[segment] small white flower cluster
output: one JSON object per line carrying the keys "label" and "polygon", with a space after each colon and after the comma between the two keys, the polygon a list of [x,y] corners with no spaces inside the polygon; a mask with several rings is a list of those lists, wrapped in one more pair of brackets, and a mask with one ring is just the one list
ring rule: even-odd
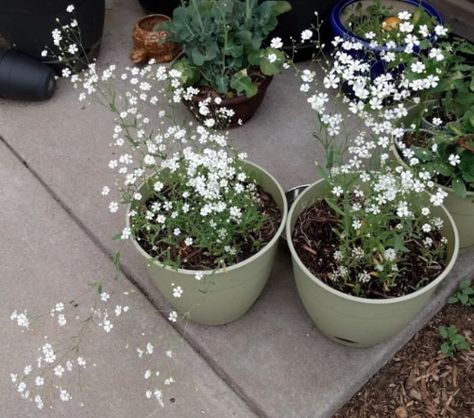
{"label": "small white flower cluster", "polygon": [[[220,106],[215,109],[210,107],[220,104],[220,98],[207,98],[198,103],[199,113],[204,119],[203,125],[169,123],[175,103],[184,99],[188,100],[199,91],[191,87],[185,89],[181,87],[179,71],[149,64],[142,68],[127,68],[119,78],[128,86],[120,102],[118,93],[112,107],[117,115],[113,138],[113,146],[126,149],[108,163],[109,167],[117,174],[123,204],[135,207],[129,212],[130,225],[123,228],[119,237],[125,241],[135,236],[141,241],[152,242],[152,254],[161,257],[160,261],[175,263],[168,253],[156,238],[161,237],[166,243],[166,248],[183,248],[183,253],[194,247],[209,248],[219,261],[216,266],[234,262],[240,252],[234,243],[237,237],[254,229],[261,219],[257,204],[256,184],[242,164],[247,155],[237,153],[228,143],[227,133],[210,130],[221,118],[233,117],[233,111]],[[110,66],[101,74],[93,63],[82,76],[70,77],[73,84],[82,90],[80,99],[93,94],[105,103],[111,98],[105,94],[104,81],[116,79],[114,66]],[[120,206],[116,199],[108,203],[110,213],[117,213]],[[158,113],[158,128],[148,123]],[[110,192],[109,187],[103,186],[101,194],[107,197]],[[163,109],[156,112],[156,105],[163,102]],[[173,291],[174,297],[180,297],[179,291]],[[145,111],[151,112],[150,116],[144,115]],[[138,231],[145,235],[137,237]],[[143,186],[149,183],[153,188]]]}
{"label": "small white flower cluster", "polygon": [[[40,353],[36,360],[36,369],[30,364],[24,367],[22,374],[14,373],[10,373],[11,381],[15,386],[17,391],[23,399],[33,401],[38,409],[43,409],[45,404],[45,400],[49,395],[45,386],[45,373],[50,371],[52,376],[47,379],[61,379],[66,373],[71,372],[76,368],[86,368],[88,362],[81,356],[74,358],[70,355],[66,357],[61,353],[60,358],[65,361],[58,364],[58,354],[50,343],[46,343],[37,349]],[[71,393],[60,385],[55,383],[53,386],[62,402],[66,402],[72,399]]]}
{"label": "small white flower cluster", "polygon": [[[165,407],[163,400],[163,391],[157,387],[158,385],[158,380],[162,379],[161,374],[159,370],[153,371],[148,368],[143,374],[143,376],[146,381],[148,386],[145,390],[145,399],[154,399],[158,402],[161,407]],[[152,343],[148,342],[144,350],[137,347],[137,352],[140,359],[145,359],[144,355],[147,356],[152,356],[155,351]],[[165,386],[169,386],[175,383],[175,379],[171,376],[169,376],[159,382]],[[172,358],[172,351],[167,351],[166,354],[167,357]],[[150,388],[150,386],[154,386],[154,388]]]}
{"label": "small white flower cluster", "polygon": [[[71,392],[66,386],[72,379],[66,379],[67,374],[78,373],[87,367],[89,361],[82,355],[78,355],[81,349],[81,343],[84,335],[90,325],[95,324],[108,333],[113,327],[106,308],[97,307],[97,303],[107,303],[110,299],[110,294],[102,291],[96,297],[97,301],[91,309],[91,314],[83,321],[77,311],[69,313],[75,320],[67,322],[66,315],[67,310],[74,310],[80,305],[74,301],[68,303],[58,302],[53,305],[45,317],[49,317],[57,323],[62,330],[68,324],[81,324],[76,336],[71,337],[70,332],[65,340],[54,345],[49,342],[43,343],[37,350],[39,354],[34,362],[26,365],[21,373],[11,373],[10,378],[17,391],[23,399],[33,402],[38,409],[43,409],[47,401],[52,402],[52,398],[56,397],[63,402],[67,402],[73,399]],[[16,309],[11,315],[11,319],[17,323],[24,330],[29,329],[31,325],[26,310],[20,312]],[[129,310],[128,306],[116,305],[114,312],[116,317]],[[45,382],[52,382],[46,387]],[[44,340],[49,340],[46,335]]]}
{"label": "small white flower cluster", "polygon": [[[416,172],[390,162],[390,148],[394,142],[400,145],[405,159],[413,166],[419,162],[412,150],[402,145],[401,140],[405,134],[401,121],[408,114],[407,105],[408,99],[416,102],[418,94],[435,88],[440,80],[440,69],[444,59],[443,50],[432,47],[437,37],[446,35],[439,26],[429,30],[423,25],[415,35],[410,13],[401,13],[399,32],[404,34],[398,43],[392,40],[386,43],[379,54],[370,50],[361,42],[336,37],[333,41],[332,62],[324,56],[317,61],[323,73],[322,77],[317,71],[306,69],[301,72],[301,91],[307,94],[307,101],[314,111],[320,124],[314,135],[324,147],[326,154],[326,165],[319,168],[327,171],[332,193],[327,200],[332,202],[331,207],[340,207],[341,224],[338,234],[341,243],[334,253],[334,269],[330,275],[331,280],[347,283],[353,280],[354,293],[359,294],[374,280],[381,281],[385,289],[391,288],[403,272],[399,265],[407,251],[403,244],[413,237],[421,237],[428,260],[443,259],[446,240],[433,241],[433,233],[439,233],[442,224],[438,218],[433,218],[428,207],[420,207],[420,201],[425,200],[435,206],[441,205],[447,193],[437,188],[427,171]],[[448,161],[453,166],[460,162],[453,154]],[[342,105],[334,106],[329,97],[335,98]],[[368,38],[373,38],[376,34],[368,34]],[[374,38],[371,46],[377,46]],[[341,109],[347,109],[347,117]]]}

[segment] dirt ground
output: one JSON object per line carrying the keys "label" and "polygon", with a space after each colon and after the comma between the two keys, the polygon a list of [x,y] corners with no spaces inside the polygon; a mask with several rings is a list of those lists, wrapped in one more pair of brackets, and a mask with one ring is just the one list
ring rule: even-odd
{"label": "dirt ground", "polygon": [[[382,369],[341,409],[332,418],[433,418],[438,417],[461,418],[474,418],[474,309],[457,304],[447,306],[431,320],[425,328],[418,332],[412,340]],[[463,335],[471,348],[465,351],[460,352],[451,358],[441,354],[439,350],[442,340],[438,330],[439,326],[455,324],[459,334]]]}

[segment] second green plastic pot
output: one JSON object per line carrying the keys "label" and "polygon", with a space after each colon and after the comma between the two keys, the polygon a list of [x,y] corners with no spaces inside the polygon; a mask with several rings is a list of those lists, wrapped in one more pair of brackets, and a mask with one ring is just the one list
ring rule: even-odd
{"label": "second green plastic pot", "polygon": [[299,196],[291,208],[288,217],[286,231],[288,243],[292,258],[294,274],[299,295],[307,312],[315,324],[327,337],[336,342],[344,345],[356,347],[368,347],[381,342],[395,335],[407,326],[410,322],[430,301],[438,285],[444,280],[451,270],[457,258],[459,246],[457,229],[449,213],[442,207],[432,207],[432,213],[444,220],[443,234],[448,240],[448,258],[445,270],[431,283],[417,291],[405,296],[388,299],[367,299],[346,294],[328,286],[311,273],[298,256],[292,243],[292,235],[295,224],[302,211],[318,199],[323,198],[330,192],[326,182],[320,179]]}
{"label": "second green plastic pot", "polygon": [[[246,166],[257,182],[266,192],[270,193],[281,210],[282,216],[281,224],[271,241],[264,246],[260,251],[244,261],[224,269],[213,271],[201,271],[204,277],[200,280],[195,279],[197,271],[181,269],[176,270],[165,266],[150,257],[133,238],[132,243],[146,261],[150,277],[154,285],[179,314],[186,314],[191,321],[205,325],[222,325],[238,319],[248,311],[257,299],[264,287],[271,272],[280,236],[285,226],[288,208],[283,190],[273,176],[257,165],[247,162]],[[173,289],[179,286],[184,290],[180,298],[173,297]]]}

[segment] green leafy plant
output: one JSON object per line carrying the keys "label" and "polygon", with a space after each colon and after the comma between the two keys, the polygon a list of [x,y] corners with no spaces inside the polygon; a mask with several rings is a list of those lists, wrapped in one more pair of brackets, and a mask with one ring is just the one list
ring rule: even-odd
{"label": "green leafy plant", "polygon": [[458,288],[454,294],[448,299],[448,303],[452,304],[457,303],[466,306],[474,307],[474,288],[470,280],[466,279],[461,282]]}
{"label": "green leafy plant", "polygon": [[259,81],[265,76],[272,76],[280,72],[286,59],[285,54],[278,48],[264,47],[264,43],[270,32],[277,26],[277,16],[291,9],[290,3],[283,1],[230,0],[192,0],[175,9],[172,22],[163,23],[162,28],[169,32],[169,39],[183,46],[184,56],[175,64],[175,68],[181,72],[181,81],[184,86],[196,85],[200,87],[207,87],[228,96],[245,94],[248,98],[256,94]]}
{"label": "green leafy plant", "polygon": [[466,40],[456,37],[452,37],[449,41],[443,42],[436,46],[441,52],[444,58],[441,65],[439,74],[440,80],[437,86],[426,94],[425,99],[427,101],[434,100],[434,105],[429,108],[428,112],[425,116],[430,123],[434,118],[438,118],[446,125],[450,120],[460,119],[468,110],[474,106],[474,67],[468,58],[474,57],[474,45]]}
{"label": "green leafy plant", "polygon": [[451,187],[456,195],[461,198],[465,198],[468,191],[474,191],[474,107],[463,116],[462,122],[452,123],[448,124],[450,132],[445,132],[435,133],[429,142],[428,146],[420,147],[413,146],[412,148],[416,156],[422,163],[420,167],[428,171],[436,177],[439,182],[446,186]]}
{"label": "green leafy plant", "polygon": [[[404,34],[399,31],[399,26],[402,21],[394,10],[393,6],[387,4],[381,0],[374,0],[367,6],[368,2],[358,1],[346,7],[343,11],[343,16],[345,16],[345,23],[350,30],[357,36],[368,41],[376,41],[378,45],[383,45],[390,41],[394,41],[398,44],[403,40]],[[418,27],[422,25],[433,26],[435,21],[422,7],[417,7],[410,15],[409,22]]]}
{"label": "green leafy plant", "polygon": [[463,336],[459,334],[455,325],[451,325],[449,326],[443,326],[439,327],[439,333],[443,341],[440,347],[441,353],[447,356],[452,357],[460,351],[469,349],[470,346]]}

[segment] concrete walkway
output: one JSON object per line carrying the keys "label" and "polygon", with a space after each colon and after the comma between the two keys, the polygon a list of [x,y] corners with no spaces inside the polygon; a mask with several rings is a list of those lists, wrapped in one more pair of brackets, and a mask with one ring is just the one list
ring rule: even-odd
{"label": "concrete walkway", "polygon": [[[122,277],[108,284],[123,304],[129,304],[130,310],[123,322],[107,336],[99,335],[87,349],[98,366],[88,371],[90,377],[81,395],[84,408],[76,402],[59,405],[45,415],[53,417],[194,417],[203,415],[213,417],[328,417],[346,401],[441,307],[460,279],[474,274],[474,249],[462,254],[453,272],[426,310],[401,334],[386,343],[364,350],[341,347],[324,338],[312,324],[298,298],[292,275],[289,254],[282,244],[273,273],[261,297],[247,315],[234,323],[221,327],[189,325],[172,361],[162,353],[169,341],[175,341],[182,328],[173,329],[166,319],[167,304],[149,282],[141,257],[128,245],[122,251]],[[13,309],[25,307],[32,311],[45,312],[54,303],[87,290],[87,283],[97,278],[106,281],[113,277],[113,267],[109,257],[118,247],[110,238],[122,229],[123,217],[111,215],[107,209],[108,199],[100,195],[101,186],[112,184],[111,170],[106,167],[112,151],[109,145],[113,125],[111,115],[96,104],[83,109],[76,98],[77,94],[67,82],[60,82],[55,97],[47,103],[30,104],[0,101],[0,189],[4,197],[0,210],[0,288],[1,292],[0,323],[4,331],[1,345],[0,388],[2,395],[2,415],[9,417],[40,416],[31,404],[21,401],[10,382],[9,373],[18,370],[34,359],[34,349],[41,343],[43,334],[20,334],[8,318]],[[312,115],[298,89],[298,81],[289,73],[275,78],[260,111],[249,124],[232,132],[234,144],[249,153],[250,159],[272,172],[285,188],[316,180],[314,162],[320,151],[311,138]],[[113,0],[109,5],[100,62],[129,66],[130,32],[134,21],[142,12],[134,0]],[[171,371],[177,383],[164,390],[165,409],[145,398],[146,381],[143,372],[150,367]],[[147,366],[137,356],[135,349],[161,337],[161,352],[145,360],[153,364]],[[122,292],[136,290],[125,297]]]}

